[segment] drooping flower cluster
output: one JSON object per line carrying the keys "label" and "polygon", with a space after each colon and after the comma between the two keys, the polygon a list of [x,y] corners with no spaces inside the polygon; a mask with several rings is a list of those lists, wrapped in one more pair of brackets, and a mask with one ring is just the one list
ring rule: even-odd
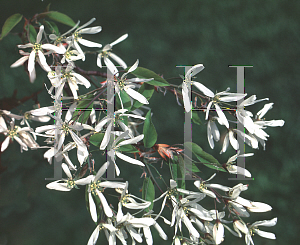
{"label": "drooping flower cluster", "polygon": [[[63,34],[46,34],[43,25],[39,26],[36,42],[17,46],[22,49],[31,48],[31,53],[20,50],[21,58],[10,67],[26,65],[31,83],[36,79],[35,62],[39,63],[42,68],[46,71],[50,86],[48,93],[54,101],[54,105],[31,110],[19,116],[6,110],[0,110],[0,133],[6,136],[1,146],[1,152],[5,151],[11,141],[15,140],[21,145],[21,150],[44,148],[49,148],[43,155],[51,165],[53,159],[60,161],[63,173],[67,176],[47,184],[48,189],[60,191],[71,191],[82,186],[86,187],[86,202],[92,221],[97,225],[88,241],[88,245],[97,244],[99,233],[103,230],[109,244],[116,244],[118,239],[122,244],[126,244],[131,240],[133,244],[145,241],[149,245],[153,244],[152,232],[156,231],[163,240],[170,240],[170,244],[221,244],[225,238],[225,229],[235,236],[240,237],[244,234],[246,245],[253,244],[252,235],[257,234],[268,239],[275,239],[275,234],[258,230],[257,226],[275,226],[277,219],[258,221],[249,226],[243,219],[248,218],[251,212],[266,212],[272,209],[268,204],[248,200],[240,197],[241,192],[248,190],[248,186],[241,183],[231,187],[210,183],[216,174],[207,180],[199,178],[194,182],[195,190],[185,190],[184,177],[195,169],[195,162],[191,171],[182,160],[185,153],[182,148],[163,144],[156,144],[157,134],[151,119],[152,114],[148,104],[154,90],[161,91],[161,87],[171,87],[162,77],[144,68],[139,68],[139,59],[128,69],[125,61],[112,52],[113,46],[128,38],[127,33],[98,51],[103,45],[81,38],[85,34],[97,34],[102,30],[101,26],[87,27],[95,21],[94,18],[78,28],[79,22],[70,30]],[[229,88],[222,92],[215,93],[199,82],[192,81],[193,77],[205,68],[202,64],[196,64],[186,74],[180,90],[170,89],[176,97],[181,93],[185,111],[189,112],[194,109],[201,109],[207,122],[207,135],[209,144],[212,150],[221,137],[216,122],[226,127],[227,132],[224,138],[221,153],[225,152],[230,144],[238,152],[222,165],[217,162],[204,164],[212,164],[213,168],[226,172],[251,177],[251,172],[235,164],[236,158],[254,155],[252,153],[240,154],[241,147],[235,136],[242,137],[251,148],[258,148],[258,142],[265,148],[265,142],[269,136],[264,130],[268,127],[284,126],[284,120],[265,121],[263,117],[274,104],[269,102],[255,116],[243,108],[267,99],[256,100],[256,96],[251,96],[238,105],[228,104],[245,98],[247,94],[241,93],[229,93]],[[99,74],[86,72],[74,64],[79,60],[85,61],[87,54],[80,45],[98,50],[88,52],[98,55],[96,62],[99,68],[103,68],[102,60],[113,77],[115,103],[113,112],[108,111],[108,79],[101,73],[107,80],[100,82],[102,86],[81,95],[80,84],[89,89],[93,84],[88,74]],[[122,176],[119,163],[122,159],[130,167],[140,168],[144,182],[142,189],[142,198],[129,193],[129,179],[134,181],[134,176]],[[153,164],[162,159],[162,166],[167,165],[172,177],[166,191],[160,187],[151,171],[152,168],[159,172]],[[215,206],[208,209],[202,206],[201,202],[206,196],[222,204],[223,212]],[[191,104],[189,85],[196,87],[203,95],[196,93],[196,97],[202,100],[201,106],[197,108],[197,103]],[[54,119],[54,123],[33,128],[29,125],[31,120],[44,123]],[[162,219],[174,232],[169,237],[159,223]],[[126,181],[117,181],[109,178],[109,174],[125,177]],[[241,123],[247,131],[243,132],[230,125]],[[36,142],[38,137],[45,138],[46,146],[41,146]],[[105,153],[108,155],[107,161],[94,161]],[[71,158],[71,151],[77,149],[77,159]],[[15,120],[22,120],[20,124],[27,127],[15,126]],[[155,199],[155,187],[162,193]],[[107,115],[102,116],[100,107],[107,110]],[[158,210],[153,209],[158,203],[162,198],[162,202]],[[168,212],[171,216],[170,220],[161,215]],[[125,71],[119,70],[112,60],[122,67]],[[236,121],[227,119],[227,114],[236,119]],[[230,220],[224,219],[228,210]],[[159,174],[159,179],[166,178]],[[142,133],[139,125],[143,125]]]}

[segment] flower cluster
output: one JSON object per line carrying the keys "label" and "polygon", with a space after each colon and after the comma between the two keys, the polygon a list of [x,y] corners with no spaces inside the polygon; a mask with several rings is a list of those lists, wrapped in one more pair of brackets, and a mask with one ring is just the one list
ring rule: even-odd
{"label": "flower cluster", "polygon": [[[259,143],[265,148],[265,142],[269,136],[264,130],[268,127],[284,126],[284,120],[275,120],[267,121],[263,118],[274,103],[267,103],[255,116],[243,108],[268,99],[256,100],[255,94],[246,99],[246,93],[230,93],[229,88],[224,91],[215,93],[199,82],[192,81],[193,77],[205,68],[202,64],[195,65],[186,73],[181,86],[171,85],[162,77],[147,69],[139,67],[139,59],[129,69],[125,62],[111,51],[114,46],[127,38],[128,33],[102,48],[101,44],[84,39],[81,35],[98,33],[102,30],[101,26],[87,27],[95,21],[95,17],[79,28],[79,21],[72,29],[61,35],[56,32],[48,35],[43,25],[40,26],[35,42],[17,46],[22,49],[32,49],[27,52],[20,50],[21,58],[10,67],[25,65],[32,83],[36,80],[35,63],[36,61],[46,73],[50,86],[47,93],[54,101],[53,105],[31,110],[22,115],[18,115],[6,110],[0,110],[0,133],[6,136],[1,146],[1,152],[5,151],[11,141],[15,140],[20,144],[21,150],[49,148],[43,155],[51,165],[53,159],[61,162],[61,168],[66,177],[47,184],[48,189],[60,191],[73,191],[81,186],[85,187],[87,208],[96,227],[88,241],[88,245],[96,244],[101,230],[103,230],[109,244],[116,244],[118,239],[123,244],[141,242],[145,240],[148,245],[153,245],[152,231],[157,232],[163,240],[170,240],[172,244],[221,244],[225,238],[225,229],[235,236],[241,238],[244,233],[246,245],[254,244],[252,238],[254,234],[271,239],[275,239],[275,234],[258,230],[257,226],[275,226],[277,219],[258,221],[250,225],[243,220],[249,217],[251,212],[266,212],[272,209],[270,205],[242,198],[240,194],[248,189],[248,185],[241,183],[231,187],[213,183],[209,183],[216,175],[204,181],[199,175],[194,183],[194,190],[186,190],[185,185],[185,176],[195,176],[193,172],[199,169],[194,162],[192,171],[184,162],[185,151],[180,147],[157,143],[157,133],[151,120],[152,112],[148,104],[154,90],[160,92],[164,89],[173,92],[179,104],[178,96],[182,101],[186,112],[196,109],[204,113],[204,117],[207,122],[207,136],[209,145],[213,149],[221,137],[217,125],[225,125],[227,132],[223,141],[221,153],[225,152],[230,144],[238,152],[222,165],[214,158],[201,150],[193,152],[203,160],[208,156],[216,162],[205,161],[205,164],[216,170],[251,177],[251,172],[235,164],[237,157],[253,156],[252,153],[240,154],[241,147],[235,136],[243,138],[250,147],[257,148]],[[144,178],[141,197],[129,193],[129,178],[123,182],[110,179],[108,172],[112,169],[114,174],[124,177],[118,165],[120,161],[126,162],[131,167],[139,168]],[[88,72],[75,65],[78,60],[85,61],[88,53],[97,54],[96,64],[102,70],[102,59],[108,72],[113,74],[113,80],[109,82],[105,74],[97,71]],[[160,174],[154,165],[159,159],[170,171],[169,187],[163,190],[151,170],[154,169],[163,182],[166,177]],[[108,88],[111,84],[114,89],[115,104],[112,114],[107,108],[107,115],[102,116],[100,107],[104,110],[109,106]],[[87,90],[93,86],[89,74],[101,75],[105,80],[100,82],[101,86],[82,94],[82,84]],[[201,203],[205,197],[211,198],[215,203],[213,208],[204,208]],[[161,220],[174,231],[169,238],[160,224]],[[192,106],[189,89],[191,84],[202,93],[192,91],[196,101]],[[52,118],[55,122],[33,128],[30,124],[31,120],[43,123],[49,122]],[[241,123],[247,132],[243,132],[230,125]],[[44,146],[40,146],[37,142],[41,137],[46,138]],[[106,153],[109,157],[106,161],[96,159]],[[77,159],[70,156],[73,149],[77,149]],[[160,210],[154,210],[154,203],[156,207],[161,199]],[[155,188],[162,194],[155,199]],[[84,51],[84,47],[95,48],[89,52]],[[16,126],[16,120],[21,120],[20,124],[27,127]],[[197,98],[201,99],[201,106],[197,106]],[[221,204],[222,212],[217,207],[216,202]],[[69,107],[65,112],[61,107]],[[225,219],[227,210],[229,220]],[[164,217],[169,214],[170,220]],[[119,65],[123,70],[117,70]],[[242,99],[242,103],[235,105]]]}

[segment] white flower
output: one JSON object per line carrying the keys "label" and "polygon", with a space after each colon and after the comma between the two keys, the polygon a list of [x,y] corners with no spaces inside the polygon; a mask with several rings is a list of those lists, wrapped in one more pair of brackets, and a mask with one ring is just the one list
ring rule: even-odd
{"label": "white flower", "polygon": [[236,174],[243,175],[247,177],[251,177],[251,173],[248,170],[241,167],[237,165],[233,165],[233,164],[236,160],[239,157],[243,157],[252,156],[255,154],[251,153],[239,155],[239,150],[238,153],[233,156],[229,158],[226,164],[226,168],[229,173],[232,174]]}
{"label": "white flower", "polygon": [[206,182],[210,181],[211,179],[215,177],[216,174],[213,174],[209,179],[205,180],[198,180],[194,182],[194,185],[203,193],[213,198],[216,198],[216,196],[214,192],[207,189],[208,188],[213,188],[220,189],[224,191],[228,191],[229,189],[229,187],[227,187],[217,184],[207,184]]}
{"label": "white flower", "polygon": [[[55,134],[55,130],[59,130],[60,137],[57,146],[58,151],[62,146],[67,135],[70,134],[77,146],[82,152],[87,151],[86,147],[82,140],[77,135],[73,130],[78,131],[79,131],[85,128],[85,125],[77,122],[72,121],[72,115],[76,108],[77,104],[78,103],[73,103],[70,107],[66,114],[65,118],[65,122],[60,118],[48,114],[56,120],[59,121],[60,125],[47,125],[39,127],[36,128],[36,133],[46,132],[46,134],[50,134],[54,135]],[[88,128],[91,126],[87,127]]]}
{"label": "white flower", "polygon": [[207,135],[209,144],[212,149],[214,148],[214,140],[217,141],[221,140],[220,139],[220,133],[218,129],[214,120],[215,120],[215,116],[214,118],[208,120],[207,129]]}
{"label": "white flower", "polygon": [[191,98],[189,98],[188,85],[189,84],[194,84],[194,85],[198,82],[192,82],[192,77],[194,76],[204,69],[204,68],[203,64],[197,64],[187,71],[185,78],[182,84],[182,92],[185,111],[188,112],[191,110]]}
{"label": "white flower", "polygon": [[194,84],[202,93],[212,99],[211,100],[208,104],[206,111],[206,121],[208,118],[209,112],[213,105],[214,106],[215,106],[216,111],[220,121],[222,125],[224,125],[228,128],[229,128],[229,124],[225,115],[218,104],[222,102],[228,102],[237,101],[245,97],[248,94],[238,93],[229,93],[229,88],[226,89],[226,91],[220,92],[215,94],[209,89],[202,84],[198,82],[193,82],[193,86]]}
{"label": "white flower", "polygon": [[[120,95],[120,91],[123,90],[131,97],[136,100],[143,104],[149,104],[149,103],[145,97],[143,95],[132,89],[133,88],[135,87],[134,82],[147,82],[153,80],[153,78],[149,79],[145,79],[137,78],[126,79],[127,74],[128,74],[136,69],[138,66],[139,61],[137,60],[133,66],[129,68],[129,70],[120,77],[122,78],[117,78],[117,82],[115,86],[116,93],[117,93],[119,97],[121,102],[122,108],[123,110],[123,105],[122,100]],[[117,71],[113,73],[113,74],[117,73]]]}
{"label": "white flower", "polygon": [[[118,148],[121,146],[131,144],[135,144],[141,140],[142,140],[144,136],[143,134],[130,139],[124,140],[120,142],[119,141],[123,139],[129,135],[129,131],[127,130],[115,139],[115,140],[111,146],[108,150],[113,150],[117,157],[129,163],[141,166],[145,166],[144,163],[139,160],[135,159],[132,158],[120,152]],[[120,171],[115,163],[116,162],[114,162],[116,170],[116,173],[119,177]]]}
{"label": "white flower", "polygon": [[253,134],[254,130],[254,125],[253,121],[251,117],[253,117],[253,114],[249,111],[244,110],[244,107],[252,105],[258,102],[264,101],[265,100],[269,100],[268,98],[257,100],[256,99],[256,95],[253,95],[246,99],[237,106],[236,115],[239,122],[252,134]]}
{"label": "white flower", "polygon": [[91,215],[92,218],[94,222],[97,222],[97,212],[96,205],[92,196],[97,197],[99,198],[103,208],[104,212],[105,213],[107,217],[112,217],[113,213],[111,209],[108,204],[106,199],[102,192],[103,192],[105,188],[119,188],[124,189],[126,186],[126,184],[121,182],[104,181],[100,181],[100,179],[106,171],[109,164],[110,163],[106,162],[101,167],[97,173],[91,180],[88,191],[89,192],[88,196],[89,200],[89,208]]}
{"label": "white flower", "polygon": [[69,191],[78,185],[86,185],[90,183],[94,177],[93,175],[90,175],[84,178],[80,179],[73,179],[72,175],[67,164],[63,163],[61,164],[62,168],[67,176],[69,178],[55,181],[48,184],[45,186],[49,189],[52,189],[60,191]]}
{"label": "white flower", "polygon": [[104,135],[103,139],[100,146],[100,150],[104,150],[107,146],[109,142],[110,138],[112,124],[115,123],[119,124],[121,128],[125,131],[129,131],[129,134],[128,134],[130,138],[133,138],[133,136],[130,132],[129,129],[124,122],[119,119],[124,116],[131,117],[140,119],[145,120],[145,118],[144,117],[133,114],[125,114],[125,112],[129,110],[126,109],[118,109],[120,110],[114,112],[114,116],[112,117],[105,116],[95,127],[95,131],[97,132],[101,131],[101,130],[105,124],[108,124],[107,128]]}
{"label": "white flower", "polygon": [[79,90],[78,85],[78,84],[83,85],[88,89],[91,85],[89,81],[86,78],[79,74],[74,72],[73,69],[74,68],[73,64],[69,63],[66,69],[62,69],[61,67],[57,66],[55,72],[51,70],[48,74],[48,77],[51,82],[53,87],[54,87],[58,89],[54,92],[56,93],[55,98],[58,98],[61,94],[63,90],[65,84],[67,81],[74,98],[74,99],[78,99],[77,90]]}
{"label": "white flower", "polygon": [[[126,183],[121,195],[120,200],[118,206],[119,206],[119,210],[118,213],[121,212],[122,212],[121,207],[122,206],[123,206],[129,209],[143,209],[148,208],[151,204],[151,202],[150,201],[146,201],[142,199],[131,194],[128,194],[128,181],[126,181]],[[136,199],[142,202],[137,202],[135,199]],[[118,220],[118,217],[117,218]]]}
{"label": "white flower", "polygon": [[251,235],[257,234],[262,237],[270,239],[276,239],[276,237],[274,233],[262,231],[256,227],[261,226],[267,226],[265,227],[275,226],[277,222],[277,218],[273,218],[272,220],[267,220],[254,222],[253,224],[248,227],[249,231],[250,232],[245,235],[245,240],[247,245],[251,245],[250,244],[254,245]]}
{"label": "white flower", "polygon": [[111,51],[112,47],[120,42],[124,40],[128,37],[128,34],[125,34],[113,42],[109,44],[105,45],[101,52],[98,54],[97,61],[97,67],[98,65],[101,69],[102,67],[101,59],[103,58],[105,64],[112,74],[116,74],[116,71],[118,71],[114,64],[110,61],[109,57],[116,61],[123,69],[126,69],[127,67],[126,63],[119,57],[113,53]]}
{"label": "white flower", "polygon": [[[112,233],[114,232],[118,232],[118,229],[114,227],[111,223],[100,223],[95,229],[91,235],[91,237],[90,237],[87,245],[95,245],[97,242],[99,235],[99,233],[102,229],[105,232],[108,238],[109,244],[115,244],[115,242],[111,243],[111,239],[109,233],[108,235],[108,231]],[[113,241],[115,241],[114,239]]]}
{"label": "white flower", "polygon": [[263,131],[267,126],[274,127],[280,126],[281,127],[285,124],[284,120],[277,120],[265,121],[263,120],[263,116],[271,109],[272,109],[274,103],[269,103],[264,105],[263,109],[262,109],[257,113],[255,117],[256,121],[254,121],[254,129],[252,133],[254,137],[256,137],[263,147],[265,150],[265,142],[269,136],[268,134]]}
{"label": "white flower", "polygon": [[27,145],[22,141],[21,137],[22,137],[27,140],[26,142],[28,143],[30,147],[35,148],[38,146],[35,141],[31,138],[26,134],[23,132],[28,131],[29,131],[32,129],[27,127],[23,128],[18,127],[20,126],[15,126],[15,122],[13,117],[12,120],[10,123],[10,129],[8,129],[4,120],[1,116],[0,118],[0,133],[2,133],[7,136],[3,142],[2,143],[1,148],[1,152],[3,152],[8,147],[10,140],[15,140],[19,143],[21,147],[21,151],[24,150],[28,150]]}
{"label": "white flower", "polygon": [[78,43],[87,47],[96,47],[101,48],[102,46],[103,45],[90,41],[86,40],[81,37],[82,34],[94,34],[99,33],[102,29],[102,27],[101,26],[97,26],[89,28],[84,28],[94,22],[97,19],[93,18],[91,20],[86,23],[75,30],[75,31],[70,38],[69,36],[66,40],[70,43],[71,47],[72,46],[78,51],[81,56],[83,56],[83,62],[85,59],[85,57],[83,52]]}
{"label": "white flower", "polygon": [[[25,56],[21,58],[11,65],[11,67],[17,67],[21,65],[27,60],[28,60],[28,69],[30,80],[33,83],[36,77],[35,66],[35,60],[37,60],[40,65],[44,70],[48,72],[51,71],[51,70],[46,61],[45,54],[49,54],[53,52],[60,54],[64,53],[62,49],[54,45],[50,44],[40,44],[44,30],[44,26],[42,25],[39,30],[39,31],[37,35],[36,42],[35,44],[30,43],[23,45],[18,45],[19,48],[32,48],[31,54],[24,52],[23,53]],[[44,54],[41,50],[43,49],[50,50],[50,51],[46,53]]]}
{"label": "white flower", "polygon": [[224,153],[224,151],[225,153],[227,149],[229,145],[229,143],[230,143],[232,147],[236,150],[240,149],[239,148],[239,144],[237,140],[234,135],[234,131],[231,129],[230,128],[224,138],[223,143],[222,150],[221,148],[220,154]]}

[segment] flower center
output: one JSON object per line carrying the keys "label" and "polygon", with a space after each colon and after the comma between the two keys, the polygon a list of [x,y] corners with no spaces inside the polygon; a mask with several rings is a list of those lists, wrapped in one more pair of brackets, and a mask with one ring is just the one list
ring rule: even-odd
{"label": "flower center", "polygon": [[72,179],[68,179],[67,183],[67,187],[71,189],[75,187],[76,185],[74,180]]}
{"label": "flower center", "polygon": [[96,193],[96,190],[100,190],[98,191],[103,192],[103,188],[100,187],[100,183],[102,183],[98,180],[99,181],[93,182],[91,183],[90,186],[91,193],[94,195],[98,195]]}
{"label": "flower center", "polygon": [[81,38],[82,38],[77,31],[76,33],[75,31],[74,36],[74,40],[76,41]]}
{"label": "flower center", "polygon": [[101,57],[104,57],[102,58],[106,57],[106,58],[110,56],[111,51],[102,51],[101,53]]}
{"label": "flower center", "polygon": [[41,47],[41,44],[37,43],[35,43],[33,47],[33,49],[35,52],[36,54],[39,50],[43,49]]}
{"label": "flower center", "polygon": [[63,123],[61,129],[66,133],[64,134],[68,135],[70,128],[69,130],[69,125],[67,123]]}
{"label": "flower center", "polygon": [[9,134],[8,132],[10,138],[12,138],[12,139],[17,135],[17,131],[18,127],[15,126],[14,129],[9,130]]}

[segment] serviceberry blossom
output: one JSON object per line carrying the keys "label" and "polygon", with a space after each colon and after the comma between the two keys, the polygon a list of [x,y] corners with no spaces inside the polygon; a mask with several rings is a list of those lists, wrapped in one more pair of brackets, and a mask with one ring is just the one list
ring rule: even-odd
{"label": "serviceberry blossom", "polygon": [[[11,65],[11,67],[17,67],[24,64],[24,62],[28,60],[28,69],[30,80],[33,83],[36,77],[35,66],[35,61],[37,61],[44,70],[48,72],[51,71],[51,70],[46,60],[45,55],[47,55],[54,52],[59,54],[63,54],[64,52],[62,49],[54,45],[50,44],[41,44],[42,36],[44,31],[44,27],[42,24],[37,35],[36,42],[35,44],[30,43],[23,45],[18,45],[19,48],[32,48],[32,50],[30,54],[25,52],[21,52],[21,54],[25,55],[25,56],[21,58]],[[49,50],[51,50],[45,53],[41,51],[42,49]]]}
{"label": "serviceberry blossom", "polygon": [[128,68],[127,67],[126,63],[118,56],[111,52],[113,46],[121,42],[127,38],[129,34],[125,34],[113,42],[109,44],[105,45],[101,52],[98,54],[97,59],[97,67],[98,65],[101,69],[102,67],[101,59],[103,58],[104,62],[107,67],[111,72],[113,75],[118,70],[114,64],[113,64],[109,58],[111,58],[115,61],[124,69]]}
{"label": "serviceberry blossom", "polygon": [[27,145],[22,140],[22,138],[27,140],[27,142],[31,148],[37,148],[38,146],[36,142],[31,138],[30,139],[30,134],[26,134],[25,131],[31,131],[31,128],[27,127],[21,128],[19,126],[15,126],[15,121],[13,117],[10,123],[10,129],[8,129],[4,120],[1,116],[0,119],[0,133],[3,133],[6,137],[1,146],[1,152],[5,151],[9,144],[10,140],[15,140],[19,143],[21,147],[21,151],[24,150],[28,151]]}
{"label": "serviceberry blossom", "polygon": [[65,40],[70,44],[68,45],[70,45],[74,47],[83,58],[82,60],[84,61],[85,60],[85,56],[84,53],[78,43],[87,47],[96,47],[100,48],[103,46],[102,45],[82,38],[81,35],[84,34],[94,34],[99,33],[102,29],[102,27],[101,26],[97,26],[88,28],[84,28],[94,22],[96,19],[97,18],[92,18],[92,19],[83,25],[77,28],[73,34]]}
{"label": "serviceberry blossom", "polygon": [[[149,103],[145,97],[141,94],[133,89],[136,85],[133,83],[138,82],[147,82],[153,80],[153,78],[148,79],[136,78],[127,79],[126,76],[130,73],[134,71],[138,66],[139,60],[137,60],[133,66],[129,68],[129,70],[125,73],[122,75],[120,79],[116,76],[117,81],[115,85],[115,90],[119,97],[121,102],[122,109],[123,109],[123,105],[120,93],[123,89],[129,96],[143,104],[149,104]],[[113,74],[117,74],[117,71],[114,71]]]}
{"label": "serviceberry blossom", "polygon": [[70,191],[74,188],[77,188],[77,185],[86,185],[90,184],[94,177],[93,175],[90,175],[84,178],[80,179],[73,178],[71,173],[67,164],[63,163],[62,162],[61,166],[66,175],[67,175],[68,179],[57,180],[50,183],[45,186],[49,189],[51,189],[61,191]]}

